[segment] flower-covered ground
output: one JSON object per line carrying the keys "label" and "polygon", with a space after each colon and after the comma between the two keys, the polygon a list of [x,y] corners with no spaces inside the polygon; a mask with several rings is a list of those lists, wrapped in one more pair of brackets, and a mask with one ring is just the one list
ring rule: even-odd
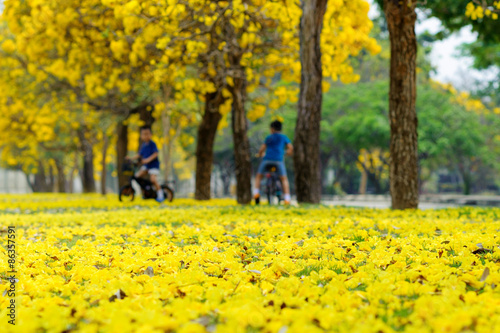
{"label": "flower-covered ground", "polygon": [[17,320],[15,329],[7,323],[7,269],[6,250],[2,248],[0,296],[0,332],[326,332],[500,332],[500,209],[467,208],[429,211],[398,211],[315,206],[307,207],[237,207],[232,200],[215,200],[203,203],[178,199],[168,206],[140,200],[131,204],[119,204],[116,197],[53,195],[4,196],[0,196],[0,243],[5,246],[8,225],[16,225],[18,251]]}

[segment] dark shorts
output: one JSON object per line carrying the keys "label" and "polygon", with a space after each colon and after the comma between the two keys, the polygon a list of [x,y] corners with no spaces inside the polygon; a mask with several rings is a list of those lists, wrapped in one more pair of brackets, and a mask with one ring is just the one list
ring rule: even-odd
{"label": "dark shorts", "polygon": [[276,173],[281,177],[286,177],[287,175],[286,169],[285,165],[283,161],[277,161],[263,160],[260,165],[258,169],[258,174],[263,174],[267,172],[269,172],[269,167],[272,166],[276,166]]}

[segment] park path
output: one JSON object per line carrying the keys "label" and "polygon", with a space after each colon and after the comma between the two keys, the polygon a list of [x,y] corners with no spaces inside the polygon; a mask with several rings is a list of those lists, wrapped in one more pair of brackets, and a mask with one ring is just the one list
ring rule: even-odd
{"label": "park path", "polygon": [[[500,196],[470,195],[443,194],[443,195],[421,195],[419,209],[438,209],[454,207],[469,206],[494,207],[500,207]],[[328,205],[337,205],[374,208],[390,208],[391,204],[390,197],[383,195],[347,195],[345,196],[338,196],[324,197],[321,203]]]}

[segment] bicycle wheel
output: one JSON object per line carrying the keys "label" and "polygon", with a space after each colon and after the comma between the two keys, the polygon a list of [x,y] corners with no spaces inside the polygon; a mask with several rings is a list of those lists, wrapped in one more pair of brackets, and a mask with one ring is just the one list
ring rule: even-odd
{"label": "bicycle wheel", "polygon": [[267,183],[266,190],[266,194],[269,206],[273,204],[272,199],[274,191],[273,189],[273,185],[272,181],[269,180]]}
{"label": "bicycle wheel", "polygon": [[281,204],[282,200],[283,202],[283,197],[281,193],[282,192],[277,192],[276,195],[278,201],[278,205]]}
{"label": "bicycle wheel", "polygon": [[173,189],[172,189],[166,185],[162,185],[163,193],[164,191],[165,200],[169,202],[172,202],[174,197],[174,193]]}
{"label": "bicycle wheel", "polygon": [[278,179],[276,183],[276,191],[275,191],[278,202],[278,205],[282,203],[280,202],[283,201],[282,185],[281,180]]}
{"label": "bicycle wheel", "polygon": [[131,185],[129,184],[130,185],[126,185],[120,188],[119,195],[119,201],[122,202],[130,202],[134,200],[135,192],[135,191]]}

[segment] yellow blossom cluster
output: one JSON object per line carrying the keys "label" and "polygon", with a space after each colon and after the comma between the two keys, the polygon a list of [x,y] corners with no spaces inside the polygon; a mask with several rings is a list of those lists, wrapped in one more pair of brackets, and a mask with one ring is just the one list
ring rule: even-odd
{"label": "yellow blossom cluster", "polygon": [[459,105],[464,107],[467,111],[474,112],[480,115],[496,114],[500,114],[500,109],[495,107],[491,107],[489,108],[479,99],[472,97],[469,92],[462,91],[462,92],[457,91],[455,87],[450,84],[445,84],[431,79],[431,85],[437,89],[443,90],[451,93],[451,101]]}
{"label": "yellow blossom cluster", "polygon": [[481,3],[469,2],[466,7],[466,16],[470,17],[472,20],[476,20],[481,19],[485,17],[489,17],[494,20],[498,20],[498,13],[500,10],[500,1],[493,1],[492,3],[488,3],[486,0]]}
{"label": "yellow blossom cluster", "polygon": [[390,158],[389,152],[378,149],[361,149],[359,154],[357,163],[357,167],[360,172],[364,172],[367,171],[376,175],[378,179],[389,179],[389,167],[388,162]]}
{"label": "yellow blossom cluster", "polygon": [[[398,211],[316,206],[302,207],[236,207],[229,201],[209,201],[200,206],[189,200],[161,206],[140,201],[134,206],[121,206],[114,197],[53,195],[49,196],[0,196],[1,223],[0,234],[5,236],[8,225],[15,225],[17,233],[18,309],[16,331],[21,332],[313,332],[500,332],[500,246],[500,209],[464,208],[421,211]],[[4,294],[0,299],[0,315],[5,318],[8,299]],[[0,332],[13,332],[6,320],[1,320]],[[0,292],[6,289],[5,273],[1,273]],[[0,272],[7,271],[6,262],[1,260]]]}
{"label": "yellow blossom cluster", "polygon": [[[268,98],[249,98],[247,116],[252,122],[264,116],[268,109],[273,114],[287,102],[297,103],[299,91],[296,85],[275,87],[276,78],[288,83],[299,83],[301,74],[299,32],[302,12],[300,2],[295,0],[276,1],[242,0],[210,2],[195,0],[154,1],[150,0],[60,0],[49,1],[31,0],[23,1],[7,0],[0,16],[0,105],[5,114],[0,119],[0,147],[4,164],[31,172],[48,168],[43,161],[56,152],[64,151],[64,157],[56,156],[58,165],[73,165],[83,153],[83,147],[93,144],[96,156],[115,144],[111,131],[141,105],[155,104],[156,130],[161,129],[164,145],[186,142],[178,133],[189,125],[195,125],[200,120],[199,103],[204,102],[207,94],[221,90],[223,100],[218,107],[223,118],[218,127],[225,128],[231,110],[235,77],[245,76],[245,93],[260,95],[264,87],[270,90]],[[321,42],[325,80],[323,90],[329,90],[331,80],[351,83],[359,79],[353,68],[352,59],[364,49],[373,54],[381,50],[370,34],[373,24],[368,16],[369,4],[366,0],[330,0],[325,14]],[[99,171],[106,156],[95,160],[95,170]],[[173,148],[168,146],[164,154],[171,157]],[[182,149],[173,159],[188,154]],[[185,105],[195,106],[187,112]],[[21,159],[8,158],[22,155]]]}

